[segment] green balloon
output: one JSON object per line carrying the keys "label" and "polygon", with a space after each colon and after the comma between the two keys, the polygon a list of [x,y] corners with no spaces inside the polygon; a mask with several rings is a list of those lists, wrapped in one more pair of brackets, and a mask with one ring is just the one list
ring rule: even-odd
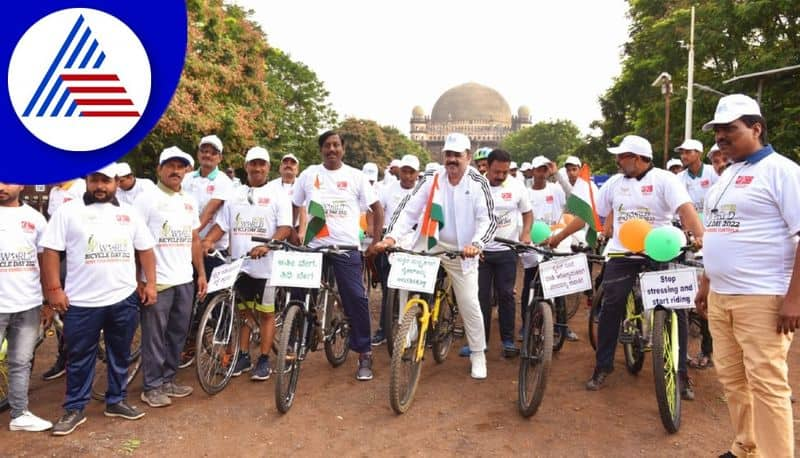
{"label": "green balloon", "polygon": [[542,221],[535,221],[531,228],[530,235],[532,242],[538,244],[549,238],[551,234],[551,230],[549,225]]}
{"label": "green balloon", "polygon": [[366,236],[364,231],[363,229],[359,229],[359,240],[362,241],[364,240]]}
{"label": "green balloon", "polygon": [[663,226],[652,230],[645,238],[645,249],[648,256],[657,261],[662,262],[667,262],[672,260],[680,254],[683,243],[680,235],[669,226]]}

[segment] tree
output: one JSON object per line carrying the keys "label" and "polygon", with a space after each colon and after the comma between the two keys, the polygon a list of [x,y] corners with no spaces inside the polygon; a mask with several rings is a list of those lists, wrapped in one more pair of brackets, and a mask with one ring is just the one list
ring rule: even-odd
{"label": "tree", "polygon": [[418,144],[402,134],[398,129],[388,126],[380,126],[376,121],[352,118],[348,118],[337,128],[345,142],[345,162],[354,167],[361,168],[365,162],[375,162],[382,169],[388,166],[392,159],[397,159],[406,154],[412,154],[418,157],[422,165],[430,161],[429,153]]}
{"label": "tree", "polygon": [[557,120],[555,121],[539,122],[531,126],[510,134],[501,142],[501,147],[509,152],[514,160],[519,163],[530,161],[534,156],[542,155],[560,163],[566,156],[571,155],[583,144],[579,130],[571,120]]}

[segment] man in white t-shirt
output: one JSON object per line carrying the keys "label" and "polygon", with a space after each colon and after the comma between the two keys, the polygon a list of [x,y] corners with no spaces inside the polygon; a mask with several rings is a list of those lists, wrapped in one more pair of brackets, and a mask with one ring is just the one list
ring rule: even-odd
{"label": "man in white t-shirt", "polygon": [[139,178],[135,177],[129,164],[124,162],[119,162],[117,165],[119,176],[119,186],[117,190],[116,197],[120,202],[132,205],[136,198],[143,193],[154,189],[155,185],[152,181],[146,178]]}
{"label": "man in white t-shirt", "polygon": [[278,192],[267,182],[270,165],[268,151],[261,147],[253,147],[247,153],[245,159],[245,169],[247,173],[247,185],[236,189],[232,197],[218,214],[215,225],[203,241],[203,247],[207,249],[223,236],[229,237],[232,260],[248,255],[252,257],[243,263],[240,277],[236,283],[239,313],[258,313],[260,318],[260,355],[254,368],[249,354],[250,328],[245,325],[240,332],[240,350],[235,363],[233,377],[253,369],[251,380],[260,381],[267,380],[271,373],[269,356],[275,333],[275,287],[268,286],[271,273],[272,256],[265,245],[250,240],[255,236],[285,241],[292,231],[292,210],[290,200],[284,192]]}
{"label": "man in white t-shirt", "polygon": [[[293,197],[294,188],[299,172],[299,160],[293,153],[286,153],[281,159],[279,171],[280,176],[267,183],[271,188],[288,196],[290,203]],[[307,222],[307,216],[305,207],[298,208],[298,215],[296,219],[293,219],[292,229],[292,233],[289,238],[289,242],[299,245],[305,236],[305,229]]]}
{"label": "man in white t-shirt", "polygon": [[[625,221],[636,218],[646,220],[653,227],[670,226],[674,214],[680,217],[685,229],[693,233],[699,246],[702,242],[703,228],[690,197],[675,175],[665,170],[653,167],[651,143],[640,136],[630,135],[625,137],[618,147],[607,148],[609,152],[615,155],[617,164],[622,172],[611,177],[602,187],[596,202],[598,214],[607,215],[613,212],[613,235],[608,244],[608,251],[612,253],[624,253],[628,251],[621,243],[619,235],[620,228]],[[647,262],[645,258],[638,256],[610,258],[606,264],[603,279],[604,293],[598,333],[598,345],[596,355],[596,365],[592,376],[586,385],[587,390],[596,391],[602,387],[608,375],[613,371],[614,357],[628,296],[633,287],[635,279]],[[694,395],[688,379],[685,352],[679,354],[679,375],[682,399],[692,400]],[[550,246],[556,246],[568,236],[585,226],[585,222],[576,217],[565,229],[551,237]],[[687,337],[685,311],[679,311],[679,346],[686,349]]]}
{"label": "man in white t-shirt", "polygon": [[681,160],[676,158],[672,158],[667,161],[666,167],[666,171],[667,170],[676,175],[680,174],[683,170],[684,166]]}
{"label": "man in white t-shirt", "polygon": [[708,157],[714,170],[718,176],[721,176],[723,172],[732,162],[728,157],[727,154],[722,152],[715,143],[711,148],[708,153]]}
{"label": "man in white t-shirt", "polygon": [[51,188],[48,198],[47,216],[52,217],[56,210],[63,204],[72,200],[81,199],[86,191],[86,184],[83,178],[75,178],[77,179],[58,183]]}
{"label": "man in white t-shirt", "polygon": [[757,102],[741,93],[720,98],[713,120],[703,126],[704,131],[714,129],[716,142],[721,151],[734,161],[708,193],[705,200],[706,232],[704,254],[705,273],[696,300],[698,312],[707,314],[715,349],[713,357],[717,375],[722,384],[735,436],[727,456],[795,457],[795,438],[787,360],[793,335],[800,327],[800,207],[797,202],[800,191],[800,166],[775,151],[767,141],[767,126]]}
{"label": "man in white t-shirt", "polygon": [[40,279],[40,254],[42,249],[38,246],[47,223],[43,215],[20,201],[20,194],[25,186],[0,182],[0,344],[7,338],[7,352],[5,361],[7,365],[6,393],[11,411],[11,420],[8,428],[12,431],[44,431],[52,427],[51,423],[36,416],[28,410],[28,394],[32,360],[38,337],[42,299],[42,285]]}
{"label": "man in white t-shirt", "polygon": [[[469,165],[471,160],[470,141],[466,135],[459,133],[450,133],[446,138],[443,150],[444,167],[426,173],[412,192],[399,204],[387,229],[387,236],[373,248],[377,252],[381,252],[414,233],[416,239],[413,244],[418,249],[428,250],[433,242],[437,248],[450,251],[458,250],[463,252],[464,259],[450,259],[443,256],[441,263],[451,281],[462,318],[470,351],[471,376],[476,379],[485,379],[487,375],[485,352],[486,345],[482,314],[478,297],[478,257],[486,244],[492,241],[496,229],[491,192],[487,179]],[[442,209],[442,220],[435,223],[438,227],[438,238],[429,234],[421,235],[422,221],[435,200],[439,202]],[[425,226],[432,223],[425,221]]]}
{"label": "man in white t-shirt", "polygon": [[[118,202],[114,196],[117,186],[115,163],[87,176],[87,193],[81,198],[66,203],[53,215],[41,240],[43,284],[48,304],[63,315],[65,348],[67,362],[65,412],[53,427],[53,435],[61,436],[70,434],[87,419],[83,409],[89,404],[101,331],[104,338],[108,373],[108,386],[105,395],[105,415],[133,420],[141,418],[145,414],[126,402],[131,342],[138,324],[140,303],[149,306],[156,302],[154,242],[139,214],[133,207]],[[59,263],[60,251],[66,254],[66,281],[62,288]],[[147,285],[137,288],[137,260],[147,281]]]}
{"label": "man in white t-shirt", "polygon": [[142,401],[152,407],[163,407],[171,404],[170,398],[181,398],[191,395],[192,387],[177,384],[175,380],[182,350],[187,337],[194,300],[193,267],[198,272],[197,287],[197,298],[202,301],[206,292],[206,281],[198,230],[200,225],[198,205],[193,196],[181,188],[190,156],[175,146],[166,149],[160,155],[157,170],[159,181],[156,189],[139,196],[134,203],[156,242],[155,249],[158,298],[156,304],[142,308],[142,361],[143,383]]}
{"label": "man in white t-shirt", "polygon": [[362,172],[343,163],[345,144],[340,134],[334,131],[327,131],[317,139],[323,164],[311,165],[301,174],[295,186],[293,201],[295,216],[301,207],[306,207],[309,219],[304,241],[311,248],[330,245],[352,246],[356,248],[340,255],[330,256],[325,259],[332,264],[343,306],[350,323],[350,348],[359,354],[359,366],[355,378],[364,381],[373,379],[369,306],[362,278],[362,259],[359,246],[360,215],[363,207],[373,211],[373,242],[380,240],[384,217],[383,209],[373,188]]}

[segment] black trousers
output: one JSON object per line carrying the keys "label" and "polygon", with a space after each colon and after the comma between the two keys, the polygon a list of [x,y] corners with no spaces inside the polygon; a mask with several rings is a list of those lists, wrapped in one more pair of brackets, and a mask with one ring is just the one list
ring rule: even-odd
{"label": "black trousers", "polygon": [[514,283],[516,278],[517,256],[512,250],[484,251],[482,260],[479,265],[479,300],[483,317],[486,342],[489,343],[493,286],[497,295],[500,335],[502,341],[513,341],[513,335],[515,324],[514,308],[515,310]]}

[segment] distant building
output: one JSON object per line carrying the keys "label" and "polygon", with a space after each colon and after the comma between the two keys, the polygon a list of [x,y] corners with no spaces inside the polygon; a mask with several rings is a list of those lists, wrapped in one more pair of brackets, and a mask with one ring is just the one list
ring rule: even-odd
{"label": "distant building", "polygon": [[410,123],[410,137],[430,152],[433,158],[439,158],[447,133],[458,132],[468,135],[472,143],[473,151],[481,147],[498,147],[503,139],[510,133],[531,125],[530,109],[525,105],[519,108],[516,116],[512,115],[510,107],[501,94],[492,88],[475,83],[467,83],[452,88],[443,93],[435,103],[430,116],[427,116],[423,108],[419,106],[413,107]]}

